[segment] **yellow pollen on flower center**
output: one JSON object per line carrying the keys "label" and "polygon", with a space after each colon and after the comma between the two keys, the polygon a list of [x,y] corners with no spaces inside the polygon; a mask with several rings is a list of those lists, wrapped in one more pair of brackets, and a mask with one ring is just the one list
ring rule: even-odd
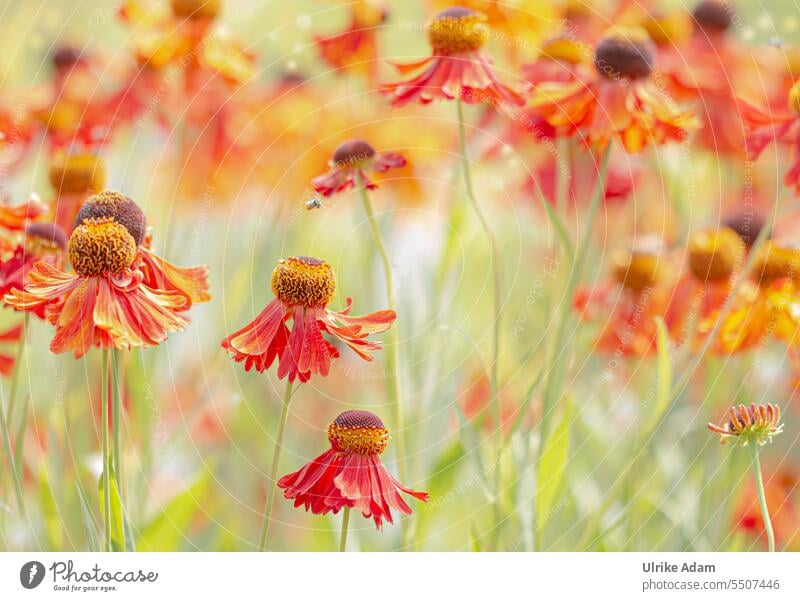
{"label": "yellow pollen on flower center", "polygon": [[290,257],[279,261],[273,272],[271,278],[271,285],[274,295],[289,305],[302,305],[308,307],[326,306],[333,298],[336,287],[335,277],[331,266],[325,261],[309,257]]}
{"label": "yellow pollen on flower center", "polygon": [[745,255],[745,245],[739,235],[729,227],[722,227],[718,229],[703,230],[693,234],[689,241],[689,266],[692,273],[698,280],[705,282],[716,282],[728,280]]}
{"label": "yellow pollen on flower center", "polygon": [[49,168],[49,180],[53,188],[60,194],[86,194],[99,192],[104,186],[106,178],[106,170],[104,162],[99,156],[88,154],[81,154],[65,155],[55,156]]}
{"label": "yellow pollen on flower center", "polygon": [[131,266],[136,256],[137,245],[125,227],[109,218],[87,220],[81,225],[75,228],[70,236],[67,247],[69,259],[76,273],[82,276],[96,276],[120,273]]}
{"label": "yellow pollen on flower center", "polygon": [[438,14],[427,25],[430,44],[436,54],[451,55],[478,50],[484,46],[489,36],[489,29],[487,23],[487,17],[482,13],[461,7],[455,7]]}
{"label": "yellow pollen on flower center", "polygon": [[356,453],[362,455],[379,455],[387,448],[389,437],[389,432],[378,417],[367,411],[356,410],[343,413],[328,425],[327,432],[329,441],[335,449],[348,453]]}
{"label": "yellow pollen on flower center", "polygon": [[221,8],[221,0],[170,0],[171,9],[175,16],[181,18],[191,18],[195,19],[204,18],[213,18],[218,14]]}

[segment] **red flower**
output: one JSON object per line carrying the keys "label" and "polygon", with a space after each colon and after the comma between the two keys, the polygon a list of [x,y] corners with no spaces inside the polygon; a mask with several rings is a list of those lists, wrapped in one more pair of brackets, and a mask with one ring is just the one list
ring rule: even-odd
{"label": "red flower", "polygon": [[73,351],[76,358],[80,358],[93,346],[105,348],[126,348],[156,345],[166,339],[168,333],[182,330],[188,323],[179,313],[186,303],[183,296],[151,288],[144,283],[142,272],[133,268],[136,255],[136,243],[126,228],[111,218],[88,219],[73,231],[67,246],[70,261],[76,273],[68,274],[44,261],[37,262],[33,267],[23,290],[15,289],[5,296],[5,302],[16,309],[31,311],[44,307],[46,316],[57,330],[49,348],[55,353]]}
{"label": "red flower", "polygon": [[[333,298],[336,286],[333,271],[328,262],[308,257],[290,257],[280,261],[272,273],[271,282],[272,290],[276,297],[252,322],[224,339],[222,345],[236,362],[244,362],[247,371],[254,367],[259,372],[268,369],[277,358],[279,362],[278,375],[280,379],[287,377],[292,382],[297,378],[304,383],[315,373],[327,377],[332,360],[340,355],[339,350],[322,336],[323,332],[344,343],[366,361],[372,361],[372,352],[381,348],[380,344],[367,338],[371,334],[387,331],[397,316],[393,310],[384,310],[358,317],[350,316],[352,301],[348,297],[346,309],[338,312],[326,308]],[[291,330],[285,324],[290,318],[293,322]]]}
{"label": "red flower", "polygon": [[81,208],[75,220],[76,226],[93,219],[104,218],[111,218],[125,227],[133,238],[137,245],[137,256],[133,267],[142,273],[144,284],[153,289],[179,294],[184,297],[185,303],[181,310],[188,310],[192,304],[210,301],[208,276],[209,272],[208,266],[181,267],[168,262],[151,249],[152,236],[148,230],[146,217],[140,207],[132,200],[119,192],[107,190],[89,198]]}
{"label": "red flower", "polygon": [[682,342],[685,340],[691,344],[698,344],[703,337],[697,335],[698,326],[707,324],[707,320],[715,318],[733,292],[732,286],[734,273],[741,267],[746,251],[745,241],[733,229],[723,226],[696,231],[689,239],[688,248],[688,267],[677,281],[664,314],[664,320],[674,339]]}
{"label": "red flower", "polygon": [[654,62],[654,48],[646,32],[642,28],[615,29],[602,38],[595,48],[594,71],[586,75],[579,74],[575,81],[544,82],[537,87],[530,104],[531,108],[555,127],[560,135],[577,134],[588,143],[603,146],[616,136],[628,152],[639,152],[648,144],[662,144],[671,140],[681,140],[697,125],[692,113],[681,110],[657,88],[650,78]]}
{"label": "red flower", "polygon": [[666,288],[663,283],[670,278],[667,262],[661,251],[661,245],[655,241],[648,240],[630,251],[621,251],[614,256],[614,268],[612,277],[593,285],[580,287],[576,292],[573,304],[581,319],[585,321],[605,320],[595,350],[604,355],[634,356],[645,356],[656,351],[657,330],[655,317],[663,314]]}
{"label": "red flower", "polygon": [[[12,251],[10,256],[0,260],[0,298],[15,288],[23,288],[30,271],[38,261],[43,261],[58,269],[63,267],[67,239],[63,231],[57,225],[50,223],[34,223],[27,226],[25,230],[25,236]],[[45,315],[44,307],[40,307],[34,311],[37,316],[43,319]]]}
{"label": "red flower", "polygon": [[344,72],[348,71],[361,72],[370,79],[375,79],[378,64],[377,35],[378,28],[383,24],[387,16],[387,11],[371,2],[362,0],[354,3],[350,6],[350,22],[347,28],[342,32],[328,36],[314,38],[319,49],[322,59],[333,68]]}
{"label": "red flower", "polygon": [[400,155],[393,153],[377,153],[366,141],[355,139],[343,143],[334,151],[330,172],[312,179],[312,186],[316,192],[326,197],[345,191],[355,186],[357,174],[361,177],[367,189],[376,189],[377,185],[366,176],[367,171],[382,173],[394,168],[400,168],[406,165],[406,160]]}
{"label": "red flower", "polygon": [[[22,335],[23,325],[20,323],[0,333],[0,343],[4,344],[9,343],[18,343]],[[3,353],[0,353],[0,375],[8,376],[12,373],[15,362],[14,356]]]}
{"label": "red flower", "polygon": [[485,102],[497,105],[522,105],[524,101],[519,95],[501,82],[495,72],[490,58],[481,51],[489,36],[486,16],[482,13],[461,7],[454,7],[440,13],[430,21],[427,27],[433,54],[425,59],[409,64],[395,64],[402,74],[411,73],[426,68],[411,80],[385,84],[381,85],[381,92],[392,97],[392,106],[399,107],[415,101],[426,104],[436,99],[451,100],[459,96],[463,102],[475,104]]}
{"label": "red flower", "polygon": [[756,159],[770,142],[774,142],[784,145],[790,149],[794,156],[793,162],[790,168],[784,176],[784,185],[792,187],[800,193],[800,80],[791,87],[788,94],[787,109],[779,112],[773,112],[768,109],[763,109],[749,103],[743,102],[742,116],[747,129],[746,142],[748,153],[752,159]]}
{"label": "red flower", "polygon": [[391,509],[410,515],[411,509],[401,495],[400,490],[422,501],[428,501],[428,493],[414,491],[402,485],[387,470],[379,458],[388,445],[389,433],[378,416],[364,410],[354,410],[342,413],[328,426],[327,433],[331,448],[295,472],[282,477],[278,482],[278,486],[283,489],[285,498],[294,500],[295,507],[302,506],[316,514],[336,513],[344,507],[358,508],[365,518],[372,518],[377,528],[381,530],[384,520],[394,524]]}

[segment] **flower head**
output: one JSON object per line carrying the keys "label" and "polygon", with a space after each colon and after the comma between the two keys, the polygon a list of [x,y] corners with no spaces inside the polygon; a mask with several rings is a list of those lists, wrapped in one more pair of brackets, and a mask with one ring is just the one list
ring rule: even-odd
{"label": "flower head", "polygon": [[[44,261],[59,269],[63,267],[67,242],[67,238],[62,229],[53,223],[36,222],[28,225],[25,229],[23,238],[6,254],[0,258],[0,297],[17,288],[22,289],[35,262]],[[45,317],[44,307],[40,307],[35,313],[40,319]]]}
{"label": "flower head", "polygon": [[[348,297],[346,309],[338,312],[328,309],[327,305],[332,301],[336,288],[335,276],[331,267],[326,261],[310,257],[283,258],[274,269],[271,278],[271,287],[276,298],[249,324],[224,339],[222,345],[236,362],[244,362],[246,370],[265,371],[278,359],[278,377],[305,382],[315,373],[327,377],[332,360],[340,356],[338,348],[323,337],[324,333],[343,343],[365,360],[372,360],[372,352],[381,348],[379,343],[368,339],[369,334],[385,332],[396,318],[394,310],[384,310],[360,317],[348,315],[353,302]],[[286,324],[290,319],[292,323],[291,331]]]}
{"label": "flower head", "polygon": [[720,435],[722,444],[732,444],[738,446],[746,446],[750,444],[756,444],[762,446],[772,441],[773,437],[782,432],[783,426],[780,422],[781,413],[778,405],[753,403],[747,407],[743,405],[733,406],[729,409],[722,425],[709,423],[707,427],[710,431]]}
{"label": "flower head", "polygon": [[415,63],[396,65],[401,73],[422,72],[410,80],[385,84],[381,87],[381,91],[392,98],[392,105],[398,107],[416,101],[426,104],[434,100],[451,100],[457,97],[467,103],[483,103],[517,105],[523,104],[522,98],[499,80],[488,57],[482,50],[490,34],[485,13],[462,7],[453,7],[436,15],[427,24],[428,36],[432,51],[431,56]]}
{"label": "flower head", "polygon": [[76,229],[82,224],[100,220],[111,220],[123,227],[134,241],[137,249],[135,267],[143,275],[145,284],[152,288],[182,295],[185,299],[184,310],[189,309],[193,303],[200,303],[210,300],[208,276],[209,272],[208,266],[181,267],[168,262],[151,249],[152,237],[149,233],[145,214],[135,201],[118,191],[106,190],[89,198],[82,206],[75,220]]}
{"label": "flower head", "polygon": [[277,484],[284,492],[285,498],[294,500],[295,507],[302,506],[316,514],[336,513],[345,506],[358,509],[365,518],[372,518],[377,528],[381,530],[384,520],[393,523],[392,509],[408,515],[412,511],[399,492],[404,492],[422,501],[428,501],[428,493],[414,491],[404,486],[395,479],[381,462],[380,457],[387,447],[390,433],[376,414],[362,410],[350,410],[341,414],[327,426],[327,435],[331,448],[298,470],[281,478]]}
{"label": "flower head", "polygon": [[156,345],[166,339],[168,333],[183,330],[188,322],[179,314],[185,309],[186,299],[182,295],[148,286],[141,271],[137,266],[137,244],[125,226],[108,216],[87,219],[74,229],[67,243],[67,252],[76,274],[68,274],[46,260],[36,261],[27,275],[22,289],[14,288],[4,296],[6,304],[19,310],[42,312],[57,330],[49,348],[55,353],[72,351],[77,359],[94,346],[105,348],[126,348]]}
{"label": "flower head", "polygon": [[360,178],[368,190],[376,189],[377,185],[367,176],[367,172],[382,173],[394,168],[399,168],[405,166],[406,162],[403,156],[393,153],[377,153],[373,147],[365,141],[360,139],[352,139],[341,144],[335,151],[331,160],[329,172],[312,180],[312,186],[316,192],[326,197],[348,190],[356,185],[356,179]]}
{"label": "flower head", "polygon": [[322,59],[333,68],[342,73],[351,72],[360,73],[373,80],[377,73],[378,61],[377,34],[388,15],[388,10],[368,0],[359,0],[349,5],[350,17],[350,22],[344,30],[333,34],[315,39]]}
{"label": "flower head", "polygon": [[533,94],[529,108],[555,127],[559,135],[578,135],[588,143],[602,146],[617,136],[628,152],[640,152],[647,144],[659,144],[683,139],[697,124],[693,114],[680,108],[654,84],[650,77],[654,63],[654,47],[645,30],[638,28],[615,28],[606,33],[595,46],[594,69],[587,73],[581,73],[572,81],[554,81],[541,83]]}
{"label": "flower head", "polygon": [[694,277],[703,282],[727,282],[736,268],[740,265],[745,253],[745,245],[740,236],[732,229],[725,227],[701,230],[690,236],[688,248],[689,254],[689,267]]}
{"label": "flower head", "polygon": [[733,14],[728,2],[723,0],[703,0],[696,5],[692,12],[692,16],[697,27],[707,32],[714,33],[719,33],[727,31],[733,22]]}
{"label": "flower head", "polygon": [[106,179],[106,169],[104,161],[97,155],[85,153],[75,154],[57,154],[51,162],[49,169],[49,180],[53,188],[59,195],[79,194],[89,194],[98,192],[103,189]]}

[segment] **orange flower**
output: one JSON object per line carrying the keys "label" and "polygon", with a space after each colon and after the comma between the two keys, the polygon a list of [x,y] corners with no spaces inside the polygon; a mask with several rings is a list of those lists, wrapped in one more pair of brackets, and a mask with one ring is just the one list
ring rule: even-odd
{"label": "orange flower", "polygon": [[688,265],[674,287],[664,317],[665,322],[674,339],[681,341],[687,340],[691,343],[698,343],[697,326],[718,314],[731,294],[734,273],[740,268],[745,255],[746,248],[743,240],[733,229],[723,226],[701,230],[691,235],[688,244]]}
{"label": "orange flower", "polygon": [[362,74],[372,81],[376,77],[378,63],[377,32],[386,19],[388,14],[386,9],[369,0],[358,0],[349,5],[350,21],[346,29],[339,33],[328,36],[320,36],[315,38],[322,59],[333,68],[342,72],[353,72]]}
{"label": "orange flower", "polygon": [[[725,353],[734,353],[754,348],[766,337],[772,336],[786,344],[791,358],[797,368],[800,364],[800,349],[797,344],[800,324],[800,292],[797,282],[800,272],[800,253],[795,249],[770,241],[759,251],[752,272],[752,281],[745,282],[737,292],[730,311],[719,329],[718,350]],[[700,325],[701,332],[706,333],[713,328],[718,316],[713,314]]]}
{"label": "orange flower", "polygon": [[403,492],[423,501],[428,501],[428,494],[409,489],[396,480],[381,462],[380,457],[388,445],[389,433],[379,417],[367,411],[354,410],[341,413],[326,429],[331,448],[295,472],[282,477],[278,482],[278,486],[283,489],[285,498],[294,500],[295,507],[302,506],[316,514],[338,513],[344,506],[358,509],[365,518],[372,518],[377,528],[381,530],[384,520],[393,523],[392,509],[410,515],[411,509],[399,492]]}
{"label": "orange flower", "polygon": [[[332,360],[340,356],[339,350],[322,336],[324,332],[343,343],[365,360],[372,360],[372,352],[381,348],[380,343],[367,339],[370,334],[383,332],[389,329],[397,316],[393,310],[384,310],[358,317],[348,315],[352,306],[352,300],[347,298],[347,308],[338,312],[326,308],[333,298],[336,286],[333,270],[327,262],[309,257],[290,257],[280,261],[272,273],[271,286],[276,298],[249,324],[224,339],[222,345],[236,362],[244,362],[246,371],[255,368],[259,373],[269,368],[275,360],[279,360],[278,375],[280,379],[288,376],[290,383],[298,377],[302,383],[308,381],[312,374],[328,375]],[[291,330],[285,324],[290,318],[293,323]]]}
{"label": "orange flower", "polygon": [[44,261],[36,262],[22,291],[16,288],[5,296],[5,302],[16,309],[31,311],[44,307],[48,319],[57,329],[49,348],[55,353],[73,351],[75,357],[80,358],[93,346],[104,348],[126,348],[156,345],[166,339],[168,333],[182,330],[188,323],[179,313],[186,303],[184,296],[150,288],[144,282],[142,272],[135,269],[136,243],[126,228],[111,218],[87,219],[72,232],[67,247],[69,259],[76,273],[68,274]]}
{"label": "orange flower", "polygon": [[151,249],[152,235],[148,230],[146,218],[140,207],[131,199],[116,191],[107,190],[88,199],[79,212],[75,220],[76,227],[90,220],[110,218],[124,226],[137,244],[137,254],[133,268],[141,272],[144,284],[151,288],[180,295],[184,298],[184,306],[177,310],[188,310],[192,304],[206,302],[211,299],[208,280],[209,270],[207,266],[181,267],[173,264],[162,258]]}
{"label": "orange flower", "polygon": [[405,166],[406,162],[402,156],[394,153],[377,153],[371,145],[362,140],[356,139],[344,142],[336,149],[330,162],[331,168],[329,172],[312,180],[312,185],[315,191],[326,197],[348,190],[356,185],[356,176],[360,177],[367,189],[372,190],[379,187],[366,176],[367,171],[382,173],[394,168],[399,168]]}
{"label": "orange flower", "polygon": [[400,107],[414,101],[426,104],[434,100],[451,100],[459,96],[464,103],[489,103],[495,105],[523,105],[522,98],[499,80],[489,58],[482,50],[489,36],[486,15],[461,6],[442,11],[428,23],[427,28],[433,54],[425,59],[409,64],[395,64],[402,74],[425,70],[410,80],[381,85],[381,92],[391,97],[393,106]]}
{"label": "orange flower", "polygon": [[670,98],[660,91],[650,78],[655,59],[653,44],[642,28],[618,29],[605,34],[595,47],[594,71],[571,82],[543,82],[535,91],[529,106],[537,112],[563,135],[577,134],[588,143],[604,146],[613,138],[618,137],[628,152],[639,152],[648,144],[662,144],[669,141],[682,140],[697,124],[693,114],[676,106]]}
{"label": "orange flower", "polygon": [[784,177],[784,185],[792,187],[796,192],[800,192],[800,79],[790,88],[786,103],[787,108],[782,111],[774,111],[761,108],[746,102],[742,102],[743,108],[742,115],[747,128],[746,145],[749,154],[752,159],[756,159],[770,142],[775,142],[788,148],[794,155],[793,162]]}
{"label": "orange flower", "polygon": [[37,195],[33,194],[26,202],[15,206],[10,206],[0,202],[0,228],[13,231],[19,231],[24,230],[28,223],[36,220],[47,212],[47,207],[41,201]]}
{"label": "orange flower", "polygon": [[722,0],[703,0],[697,4],[692,14],[693,31],[687,41],[680,39],[682,32],[666,32],[667,23],[661,32],[672,38],[659,46],[658,67],[664,74],[671,91],[677,99],[695,102],[698,117],[702,124],[696,140],[703,147],[713,152],[740,155],[744,149],[744,129],[740,115],[742,109],[736,97],[759,79],[748,56],[729,33],[735,14],[729,2]]}
{"label": "orange flower", "polygon": [[187,75],[201,69],[216,73],[232,83],[242,83],[251,78],[254,72],[254,56],[223,26],[215,26],[214,21],[221,9],[222,0],[172,0],[155,4],[136,0],[123,0],[119,10],[120,18],[131,27],[136,55],[140,63],[159,69],[172,65],[179,65],[186,68]]}
{"label": "orange flower", "polygon": [[662,314],[665,306],[664,292],[668,287],[664,284],[671,278],[669,262],[663,255],[660,243],[649,239],[640,243],[631,251],[620,251],[613,256],[614,265],[612,277],[595,285],[579,287],[572,304],[583,321],[606,319],[595,348],[599,353],[623,356],[644,356],[655,351],[657,331],[655,317]]}

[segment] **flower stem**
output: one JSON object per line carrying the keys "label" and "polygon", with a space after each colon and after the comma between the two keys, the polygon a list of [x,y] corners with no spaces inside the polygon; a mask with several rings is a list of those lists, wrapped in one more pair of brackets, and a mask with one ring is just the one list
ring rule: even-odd
{"label": "flower stem", "polygon": [[460,96],[456,99],[459,133],[459,145],[463,176],[468,199],[471,206],[480,223],[491,249],[494,296],[494,317],[492,339],[492,359],[489,366],[489,375],[491,402],[498,421],[496,425],[498,444],[501,439],[501,431],[499,400],[498,396],[499,388],[499,379],[498,375],[499,365],[500,333],[502,314],[502,266],[499,249],[496,239],[475,195],[467,149],[463,104]]}
{"label": "flower stem", "polygon": [[106,552],[112,552],[111,533],[111,515],[110,450],[108,424],[109,418],[109,350],[104,348],[102,352],[101,375],[101,441],[103,461],[103,470],[102,474],[103,494],[104,544]]}
{"label": "flower stem", "polygon": [[8,404],[6,419],[9,425],[13,423],[13,416],[19,377],[20,365],[26,342],[29,322],[29,313],[26,312],[23,318],[22,331],[17,350],[10,384]]}
{"label": "flower stem", "polygon": [[279,421],[275,445],[273,452],[271,468],[264,513],[264,517],[259,542],[259,551],[265,551],[271,522],[271,516],[274,504],[278,470],[284,432],[288,419],[289,406],[291,401],[293,385],[292,382],[287,380],[283,401],[283,405]]}
{"label": "flower stem", "polygon": [[343,514],[343,518],[340,538],[339,547],[339,552],[345,552],[348,532],[350,513],[350,507],[344,507]]}
{"label": "flower stem", "polygon": [[112,348],[110,357],[112,401],[112,412],[111,416],[112,426],[113,470],[119,488],[120,500],[123,501],[124,481],[122,470],[121,435],[121,425],[122,415],[120,371],[119,367],[120,359],[120,355],[117,350]]}
{"label": "flower stem", "polygon": [[[405,482],[405,467],[404,422],[398,371],[399,359],[398,360],[399,333],[396,324],[388,331],[389,343],[386,349],[388,379],[390,399],[392,405],[396,435],[395,440],[398,470],[401,481]],[[384,270],[387,300],[392,310],[397,310],[390,257],[384,241],[362,176],[357,174],[358,188],[361,202],[369,224],[375,244],[378,250]]]}
{"label": "flower stem", "polygon": [[775,551],[775,538],[772,524],[766,500],[759,455],[759,446],[754,440],[751,444],[753,457],[753,467],[761,513],[768,540],[768,549],[771,553]]}
{"label": "flower stem", "polygon": [[556,398],[562,391],[568,357],[564,339],[569,318],[575,289],[581,277],[588,255],[589,242],[597,213],[604,193],[612,142],[609,142],[600,160],[599,172],[589,207],[583,232],[576,248],[576,255],[568,278],[566,290],[561,305],[555,332],[555,338],[551,351],[553,355],[548,362],[549,368],[543,397],[542,416],[540,426],[540,449],[547,439],[550,420]]}

